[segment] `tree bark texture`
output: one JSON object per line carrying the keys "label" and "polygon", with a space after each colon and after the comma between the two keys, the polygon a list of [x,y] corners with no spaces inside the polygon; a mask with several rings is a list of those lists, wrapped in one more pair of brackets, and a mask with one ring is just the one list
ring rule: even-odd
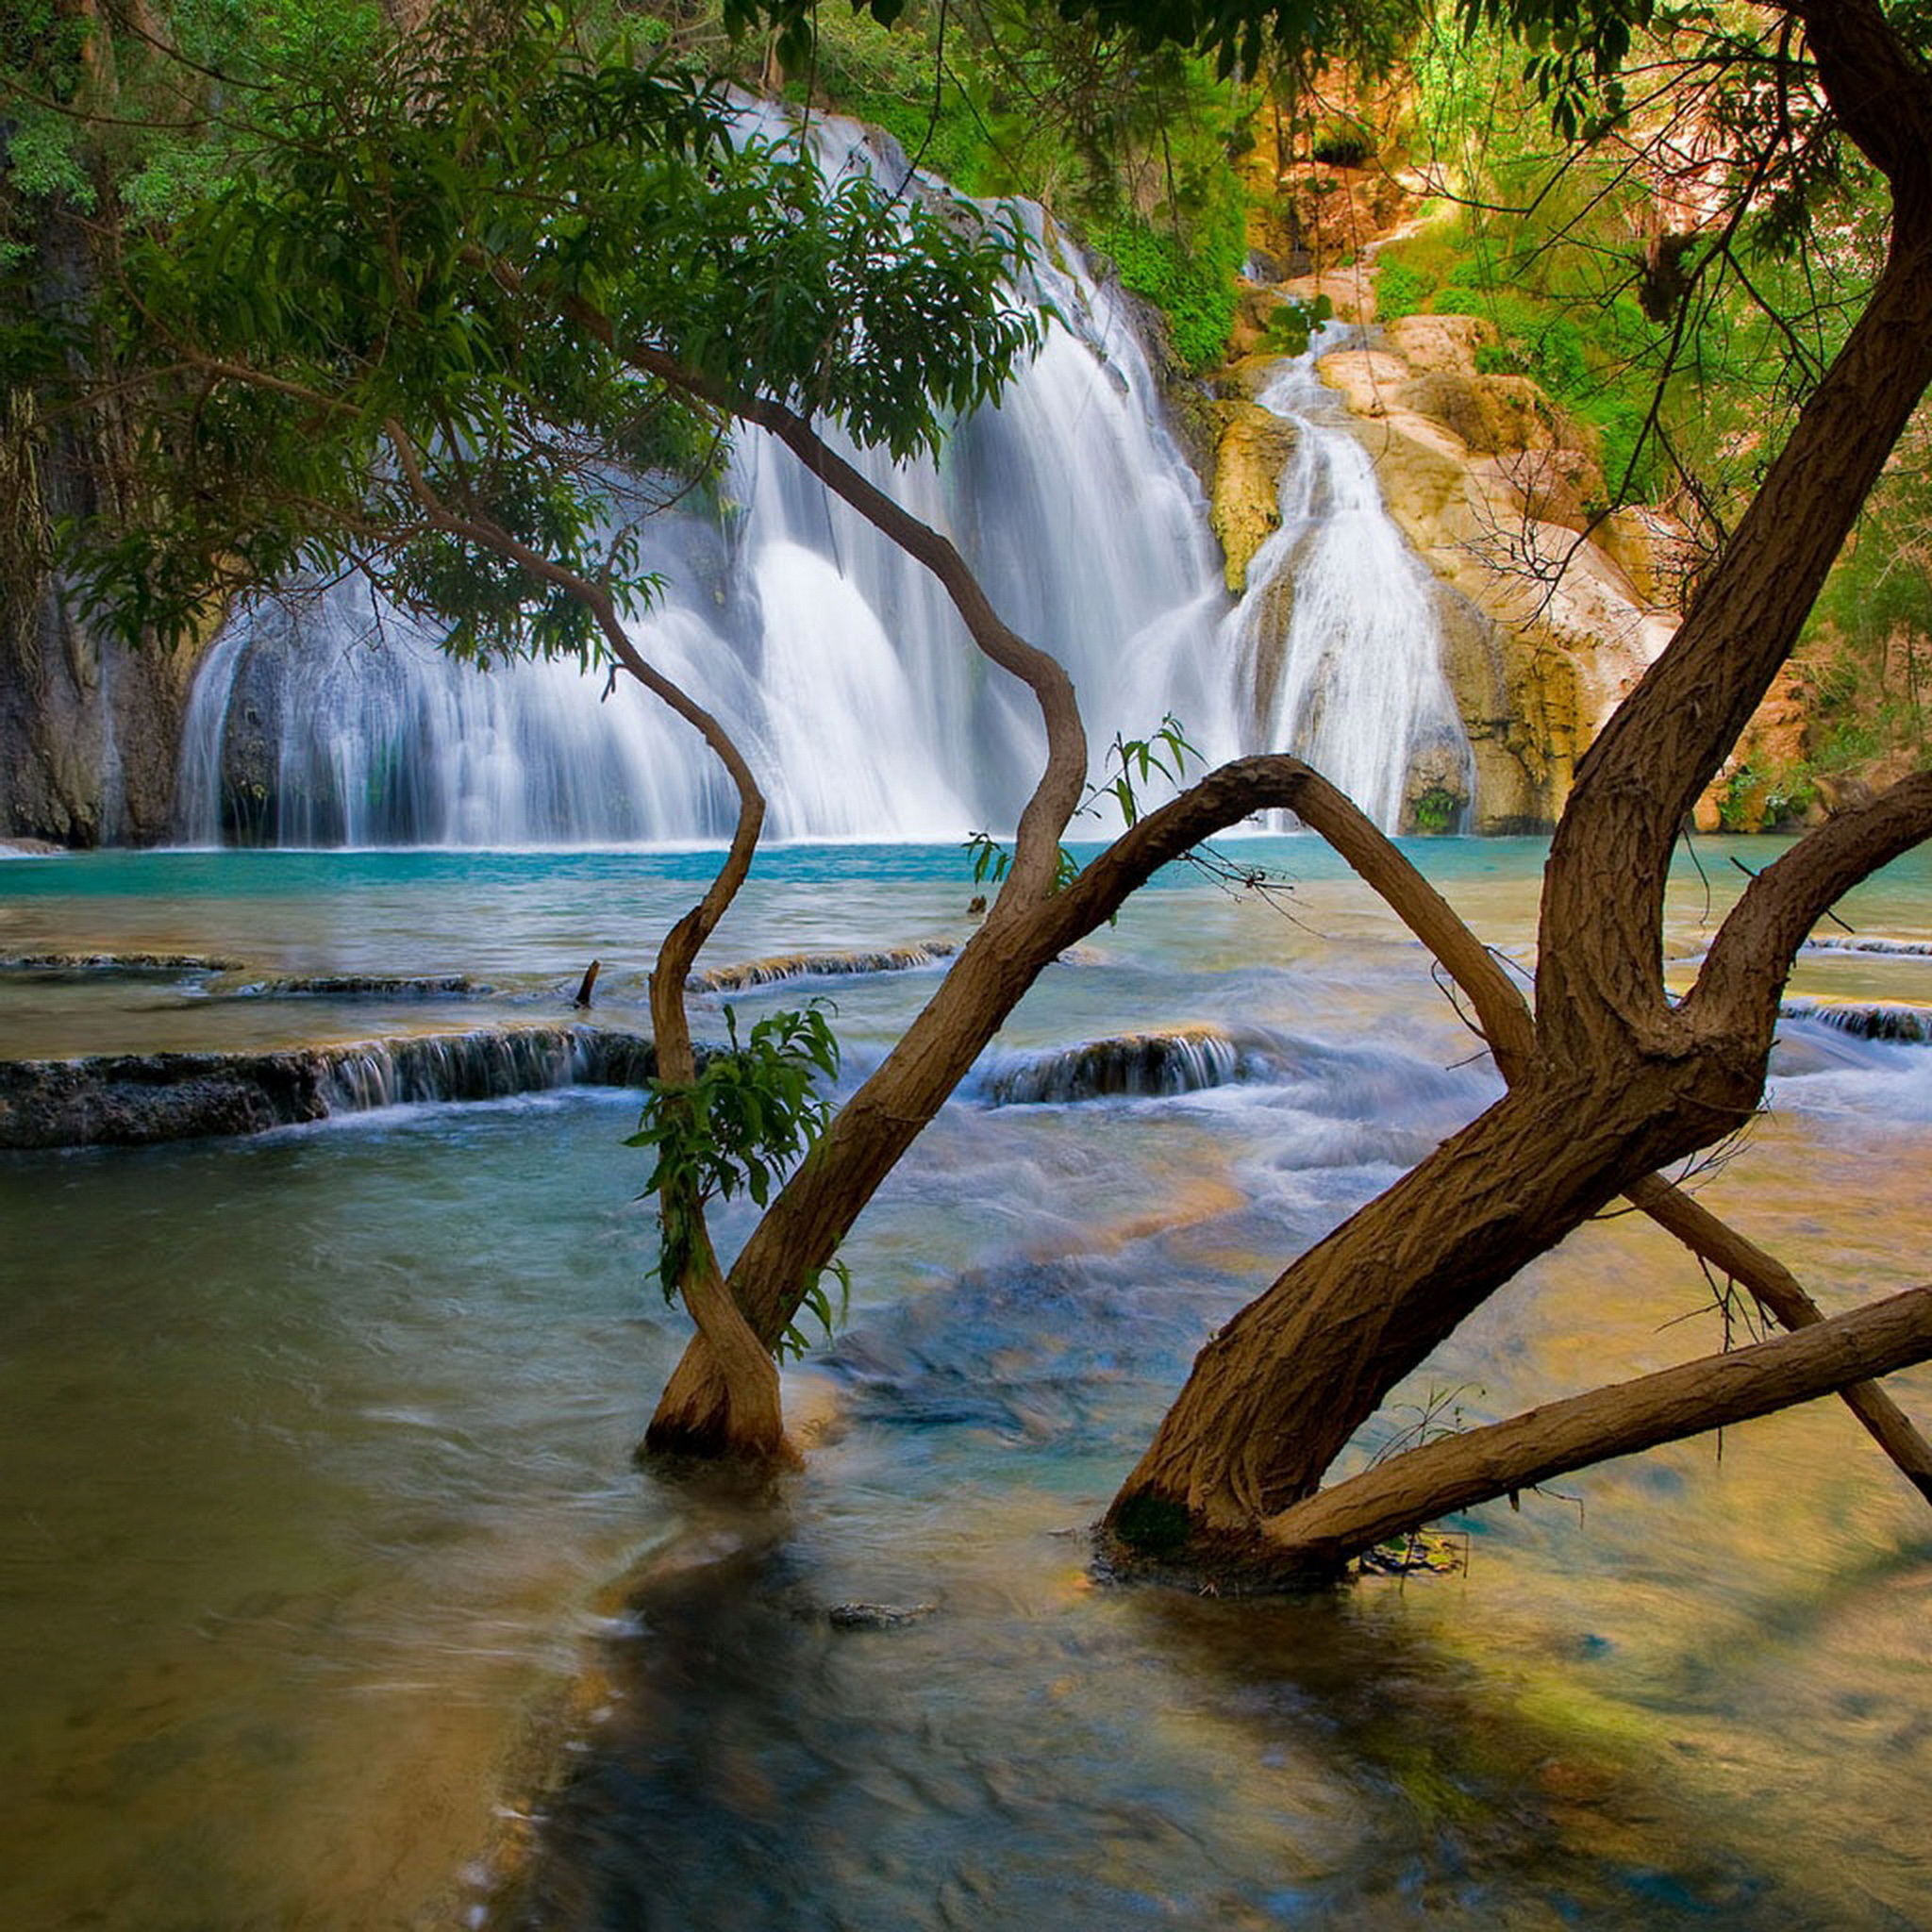
{"label": "tree bark texture", "polygon": [[1848,885],[1932,828],[1932,786],[1909,779],[1861,819],[1818,832],[1733,914],[1691,998],[1674,1008],[1662,977],[1663,890],[1676,831],[1788,656],[1843,539],[1932,375],[1932,81],[1896,41],[1873,0],[1801,8],[1824,86],[1848,90],[1847,126],[1893,179],[1893,247],[1866,310],[1819,387],[1678,634],[1585,757],[1545,871],[1534,1034],[1506,1014],[1497,1055],[1512,1083],[1510,1094],[1295,1264],[1204,1349],[1186,1388],[1114,1504],[1108,1524],[1127,1543],[1142,1532],[1209,1567],[1280,1560],[1261,1525],[1312,1496],[1327,1465],[1388,1391],[1494,1289],[1620,1191],[1742,1124],[1760,1093],[1781,982],[1810,922]]}
{"label": "tree bark texture", "polygon": [[[1663,889],[1677,828],[1787,657],[1851,524],[1932,373],[1932,142],[1893,139],[1894,128],[1932,129],[1932,84],[1896,42],[1873,0],[1791,8],[1807,25],[1824,86],[1847,91],[1846,125],[1892,181],[1897,217],[1890,257],[1864,314],[1806,409],[1677,637],[1585,758],[1545,875],[1537,1014],[1532,1022],[1453,914],[1429,944],[1473,992],[1511,1092],[1296,1263],[1209,1344],[1109,1517],[1115,1530],[1151,1503],[1183,1524],[1184,1557],[1211,1567],[1279,1557],[1264,1526],[1310,1498],[1334,1457],[1391,1388],[1498,1286],[1627,1189],[1672,1213],[1654,1171],[1738,1129],[1757,1106],[1789,958],[1824,904],[1932,824],[1932,798],[1901,787],[1862,825],[1827,828],[1734,913],[1691,999],[1673,1007],[1660,973]],[[1153,842],[1130,833],[1068,893],[1051,897],[1040,878],[1048,823],[1064,826],[1065,764],[1035,797],[1023,845],[1026,890],[1006,891],[905,1040],[842,1112],[747,1243],[729,1284],[748,1321],[769,1341],[881,1181],[1044,964],[1120,902]],[[1285,804],[1335,841],[1369,878],[1386,859],[1337,811],[1324,824],[1307,780],[1264,758],[1224,769],[1192,794],[1197,839],[1266,805]],[[689,1351],[661,1401],[650,1440],[665,1446],[705,1446],[729,1431],[726,1394],[701,1341]],[[807,426],[768,420],[805,461],[917,556],[925,553],[879,506],[862,503]],[[1436,917],[1427,888],[1399,877],[1391,897],[1420,933]],[[1053,722],[1062,694],[1016,662]],[[980,642],[996,663],[1012,644],[1003,626]],[[1804,1319],[1773,1266],[1770,1294]],[[1893,1432],[1895,1456],[1922,1453]],[[943,577],[958,559],[928,558]]]}
{"label": "tree bark texture", "polygon": [[1733,1353],[1710,1357],[1543,1407],[1500,1424],[1441,1438],[1341,1483],[1271,1518],[1262,1527],[1276,1574],[1324,1576],[1348,1558],[1396,1534],[1479,1502],[1520,1491],[1583,1467],[1753,1419],[1932,1357],[1932,1285],[1920,1288]]}

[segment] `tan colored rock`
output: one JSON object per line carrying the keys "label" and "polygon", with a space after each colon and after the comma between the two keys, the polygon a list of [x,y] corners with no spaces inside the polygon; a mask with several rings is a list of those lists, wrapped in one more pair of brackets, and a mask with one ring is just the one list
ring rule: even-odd
{"label": "tan colored rock", "polygon": [[1372,264],[1357,260],[1346,266],[1330,267],[1313,274],[1294,277],[1281,285],[1281,295],[1307,305],[1325,296],[1331,305],[1335,318],[1342,322],[1365,325],[1374,322],[1375,312],[1374,282]]}
{"label": "tan colored rock", "polygon": [[1279,480],[1295,445],[1294,426],[1254,402],[1236,402],[1223,405],[1227,417],[1217,446],[1210,522],[1224,552],[1226,588],[1238,596],[1245,587],[1248,566],[1257,549],[1280,525]]}
{"label": "tan colored rock", "polygon": [[[1360,397],[1380,413],[1357,416],[1353,428],[1374,459],[1389,511],[1439,577],[1447,644],[1445,666],[1470,732],[1476,763],[1481,831],[1526,830],[1552,823],[1566,796],[1575,762],[1612,709],[1670,639],[1675,617],[1644,600],[1617,562],[1572,528],[1537,514],[1539,475],[1506,458],[1537,453],[1508,450],[1473,458],[1457,430],[1408,407],[1416,387],[1390,388],[1399,358],[1359,352],[1323,359],[1322,374],[1347,398]],[[1504,409],[1517,412],[1520,378],[1481,378],[1479,383],[1443,377],[1470,410],[1490,406],[1483,390],[1498,383]],[[1561,426],[1533,394],[1524,399],[1553,440]],[[1587,475],[1578,464],[1552,462],[1551,475]]]}
{"label": "tan colored rock", "polygon": [[1578,450],[1549,448],[1507,451],[1474,461],[1471,468],[1498,501],[1512,495],[1524,516],[1535,522],[1561,525],[1582,534],[1591,524],[1591,504],[1600,502],[1604,486],[1601,471],[1591,457]]}
{"label": "tan colored rock", "polygon": [[1598,525],[1595,536],[1599,545],[1622,566],[1641,598],[1654,606],[1680,609],[1707,558],[1685,525],[1666,512],[1645,506],[1632,506],[1613,511]]}
{"label": "tan colored rock", "polygon": [[1408,382],[1410,371],[1401,358],[1382,351],[1365,350],[1336,351],[1320,358],[1316,371],[1325,384],[1341,392],[1353,413],[1367,418],[1382,418],[1396,403],[1397,394]]}
{"label": "tan colored rock", "polygon": [[1256,401],[1281,371],[1283,359],[1277,353],[1265,352],[1246,355],[1228,362],[1214,376],[1215,394],[1224,401]]}
{"label": "tan colored rock", "polygon": [[1486,454],[1555,447],[1559,439],[1556,418],[1538,386],[1526,378],[1502,375],[1465,376],[1434,372],[1418,375],[1403,386],[1396,400],[1399,406],[1445,423],[1472,450]]}
{"label": "tan colored rock", "polygon": [[1493,344],[1497,338],[1493,325],[1479,317],[1410,314],[1384,325],[1386,347],[1402,358],[1417,375],[1432,373],[1473,377],[1477,375],[1475,353],[1477,348]]}

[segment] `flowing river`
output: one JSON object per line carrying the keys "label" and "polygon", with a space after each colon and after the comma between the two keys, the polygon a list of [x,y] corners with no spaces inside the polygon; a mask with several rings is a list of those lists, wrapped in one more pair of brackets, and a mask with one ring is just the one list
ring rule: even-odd
{"label": "flowing river", "polygon": [[[759,1497],[637,1473],[628,1453],[686,1328],[651,1284],[632,1093],[574,1086],[480,1104],[379,1108],[242,1140],[0,1155],[0,1491],[5,1498],[0,1923],[18,1927],[365,1932],[417,1925],[728,1928],[1286,1926],[1903,1927],[1932,1924],[1932,1517],[1834,1403],[1610,1466],[1467,1519],[1464,1573],[1369,1580],[1318,1602],[1242,1602],[1095,1585],[1086,1535],[1207,1335],[1302,1248],[1498,1091],[1420,950],[1312,840],[1244,842],[1294,881],[1272,905],[1172,874],[1047,976],[858,1228],[848,1321],[788,1379],[808,1465]],[[567,1021],[577,975],[602,958],[595,1020],[638,1028],[650,947],[709,861],[702,852],[114,853],[0,864],[0,1058],[282,1046]],[[1932,1239],[1932,1046],[1845,1031],[1843,1002],[1911,1014],[1932,1004],[1932,858],[1916,856],[1853,894],[1793,985],[1825,1009],[1789,1021],[1769,1111],[1705,1181],[1706,1194],[1838,1308],[1924,1277]],[[1457,1334],[1358,1446],[1483,1420],[1722,1345],[1710,1286],[1667,1239],[1627,1215],[1589,1226]],[[969,872],[956,848],[793,846],[768,854],[711,959],[957,942],[968,930]],[[1449,839],[1410,847],[1476,929],[1526,962],[1541,847]],[[835,999],[851,1074],[869,1065],[944,966],[940,962],[733,994],[747,1016],[814,991]],[[1669,944],[1684,972],[1766,842],[1702,841],[1674,887]],[[169,958],[144,971],[18,964],[55,953]],[[1907,1410],[1932,1424],[1932,1373],[1894,1380]],[[1125,1034],[1162,1036],[1113,1058],[1068,1050]]]}

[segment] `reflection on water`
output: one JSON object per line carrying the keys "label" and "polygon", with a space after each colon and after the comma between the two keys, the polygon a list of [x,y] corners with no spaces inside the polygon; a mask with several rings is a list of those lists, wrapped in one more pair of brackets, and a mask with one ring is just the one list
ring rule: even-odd
{"label": "reflection on water", "polygon": [[[551,1820],[500,1922],[554,1928],[1408,1924],[1794,1927],[1922,1925],[1931,1873],[1922,1808],[1932,1760],[1932,1519],[1832,1404],[1600,1470],[1474,1520],[1465,1578],[1368,1585],[1333,1602],[1253,1604],[1093,1589],[1083,1538],[1200,1343],[1261,1281],[1496,1091],[1413,944],[1309,846],[1279,841],[1302,875],[1288,920],[1182,883],[1158,891],[1042,982],[1000,1042],[1011,1054],[1137,1028],[1266,1027],[1298,1048],[1270,1077],[1165,1100],[948,1108],[854,1238],[855,1312],[839,1343],[792,1376],[793,1412],[818,1419],[809,1467],[774,1497],[737,1501],[634,1475],[627,1448],[682,1331],[647,1282],[623,1095],[414,1111],[216,1146],[0,1158],[0,1662],[8,1675],[0,1799],[20,1847],[0,1876],[0,1921],[25,1926],[355,1928],[453,1922],[482,1899],[460,1876],[517,1806],[526,1715],[590,1656],[597,1666]],[[690,885],[660,855],[195,855],[18,863],[0,875],[0,951],[209,952],[278,972],[473,973],[522,1014],[599,953],[618,1001]],[[1932,1052],[1796,1027],[1771,1112],[1708,1193],[1836,1307],[1923,1277],[1932,1227]],[[1480,1420],[1718,1345],[1707,1287],[1667,1240],[1627,1216],[1591,1227],[1482,1311],[1406,1390],[1374,1438],[1426,1413]],[[719,959],[960,935],[964,868],[888,850],[776,855]],[[8,1052],[150,1044],[157,1009],[179,1028],[426,1025],[436,1004],[351,1008],[93,984],[51,1010],[0,980]],[[1486,935],[1522,948],[1534,913],[1536,847],[1454,844],[1424,854]],[[917,973],[827,987],[863,1065],[931,983]],[[1840,908],[1865,930],[1932,939],[1924,864]],[[1926,1000],[1932,958],[1856,958],[1874,998]],[[1694,876],[1672,917],[1674,957],[1708,936]],[[1932,1373],[1897,1378],[1906,1407],[1932,1420]]]}

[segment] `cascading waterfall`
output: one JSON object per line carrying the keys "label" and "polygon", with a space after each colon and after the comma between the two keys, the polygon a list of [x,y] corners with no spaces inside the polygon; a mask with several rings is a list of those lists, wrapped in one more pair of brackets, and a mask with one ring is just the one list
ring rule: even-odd
{"label": "cascading waterfall", "polygon": [[[1150,734],[1171,711],[1210,761],[1279,742],[1300,748],[1392,829],[1419,744],[1460,734],[1433,662],[1434,636],[1419,589],[1380,625],[1349,626],[1346,646],[1279,675],[1243,605],[1230,642],[1216,556],[1194,477],[1160,425],[1154,380],[1120,302],[1047,240],[1041,224],[1038,277],[1070,327],[1058,325],[998,403],[958,425],[940,461],[896,465],[830,439],[875,482],[959,545],[1008,622],[1058,655],[1075,681],[1094,745]],[[517,664],[482,674],[445,658],[422,628],[352,586],[298,602],[265,598],[239,613],[201,667],[190,708],[179,775],[179,833],[189,843],[560,845],[710,840],[729,831],[733,802],[723,774],[689,729],[622,677],[609,688],[568,665]],[[1028,692],[980,658],[935,582],[760,432],[743,432],[714,509],[659,518],[653,557],[666,589],[633,628],[642,652],[726,722],[760,775],[774,838],[942,840],[1011,825],[1039,771],[1044,738]],[[1357,568],[1385,594],[1401,567],[1330,563],[1314,521],[1337,486],[1310,480],[1295,525],[1276,542],[1312,586]],[[882,164],[856,129],[834,123],[819,138],[827,168]],[[1295,639],[1322,620],[1328,591],[1298,593]],[[1370,670],[1357,657],[1391,648],[1406,654],[1401,670]],[[1297,667],[1311,648],[1291,640],[1282,661]]]}
{"label": "cascading waterfall", "polygon": [[1295,448],[1280,482],[1280,525],[1249,563],[1246,593],[1223,628],[1222,648],[1251,697],[1262,744],[1300,755],[1387,830],[1414,821],[1426,829],[1454,829],[1464,821],[1473,796],[1474,764],[1468,739],[1441,667],[1441,635],[1430,575],[1387,513],[1369,455],[1353,436],[1335,425],[1340,401],[1321,381],[1314,365],[1327,344],[1318,341],[1281,370],[1257,401],[1295,426]]}

